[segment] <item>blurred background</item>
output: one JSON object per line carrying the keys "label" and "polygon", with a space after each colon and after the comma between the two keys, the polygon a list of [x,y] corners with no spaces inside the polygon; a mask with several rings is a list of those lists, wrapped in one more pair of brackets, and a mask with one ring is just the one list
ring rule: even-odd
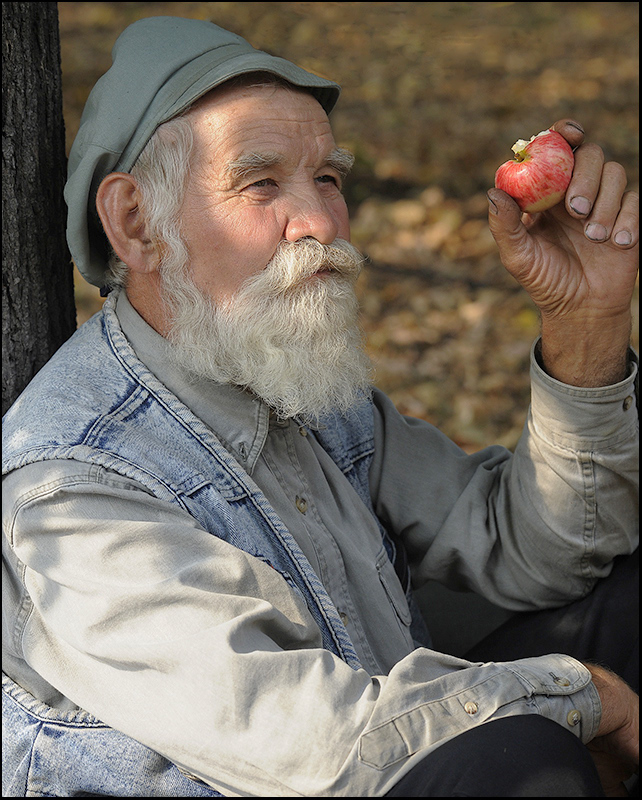
{"label": "blurred background", "polygon": [[[351,149],[357,160],[346,190],[353,221],[353,241],[369,258],[359,286],[368,349],[376,366],[376,383],[389,393],[401,411],[433,422],[470,453],[492,442],[514,447],[523,425],[529,400],[528,353],[538,330],[538,317],[531,302],[502,267],[487,227],[486,190],[492,186],[496,166],[512,157],[510,146],[519,138],[529,138],[565,115],[581,121],[589,139],[602,145],[607,159],[620,161],[627,170],[631,188],[638,189],[638,3],[562,2],[59,2],[67,146],[73,141],[87,95],[99,76],[109,68],[111,47],[125,26],[144,16],[169,15],[207,19],[244,37],[256,47],[291,60],[342,85],[344,93],[331,117],[338,145]],[[75,276],[79,325],[101,306],[98,291]],[[637,295],[634,304],[634,346],[639,347],[639,321]]]}

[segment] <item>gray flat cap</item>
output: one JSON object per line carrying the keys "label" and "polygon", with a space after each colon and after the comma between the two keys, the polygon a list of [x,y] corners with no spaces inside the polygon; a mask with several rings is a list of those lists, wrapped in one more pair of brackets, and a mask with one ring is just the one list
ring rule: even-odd
{"label": "gray flat cap", "polygon": [[255,49],[241,37],[206,21],[173,17],[151,17],[134,22],[120,35],[112,51],[113,66],[97,82],[86,103],[78,132],[70,153],[65,198],[68,208],[67,238],[72,256],[81,274],[92,284],[103,287],[108,254],[108,244],[96,214],[95,197],[99,184],[108,173],[116,171],[128,172],[157,127],[185,110],[191,103],[218,85],[238,75],[258,71],[270,72],[310,91],[328,114],[336,103],[341,89],[337,84],[312,74],[285,60]]}

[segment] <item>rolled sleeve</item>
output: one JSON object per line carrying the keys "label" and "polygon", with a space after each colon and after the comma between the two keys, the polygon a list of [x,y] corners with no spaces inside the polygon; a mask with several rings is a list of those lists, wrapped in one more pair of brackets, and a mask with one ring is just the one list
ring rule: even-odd
{"label": "rolled sleeve", "polygon": [[534,558],[538,552],[541,561],[547,565],[545,575],[549,582],[553,604],[583,596],[592,588],[596,580],[609,575],[614,556],[633,553],[638,541],[639,474],[638,457],[638,425],[636,393],[637,365],[633,352],[629,377],[620,383],[605,387],[587,388],[568,386],[547,375],[537,362],[537,342],[533,349],[531,372],[532,399],[525,433],[515,451],[516,475],[527,489],[522,496],[522,515],[536,524],[540,534],[527,540],[535,545],[524,544]]}
{"label": "rolled sleeve", "polygon": [[538,354],[540,341],[536,340],[533,346],[531,356],[531,409],[532,423],[538,436],[556,446],[573,450],[594,452],[603,449],[611,449],[627,443],[635,447],[638,426],[637,401],[637,383],[638,369],[637,358],[634,352],[630,351],[629,376],[619,383],[603,387],[587,388],[571,386],[560,382],[546,373],[539,364]]}

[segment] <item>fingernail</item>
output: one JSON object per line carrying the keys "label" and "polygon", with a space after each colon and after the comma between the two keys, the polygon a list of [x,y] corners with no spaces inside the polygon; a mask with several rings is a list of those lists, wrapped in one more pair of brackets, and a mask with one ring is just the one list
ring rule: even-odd
{"label": "fingernail", "polygon": [[585,133],[584,129],[577,123],[572,121],[568,121],[566,124],[576,129],[582,133],[583,134]]}
{"label": "fingernail", "polygon": [[596,223],[592,223],[587,225],[585,229],[585,235],[591,240],[600,242],[605,240],[608,234],[606,229],[603,225]]}
{"label": "fingernail", "polygon": [[489,195],[487,195],[487,197],[489,204],[489,209],[493,214],[497,214],[498,210],[496,205]]}
{"label": "fingernail", "polygon": [[569,202],[570,207],[578,214],[585,215],[589,213],[591,209],[591,203],[586,197],[580,196],[574,196]]}
{"label": "fingernail", "polygon": [[614,238],[615,243],[622,246],[627,246],[631,244],[632,238],[631,234],[627,231],[619,231]]}

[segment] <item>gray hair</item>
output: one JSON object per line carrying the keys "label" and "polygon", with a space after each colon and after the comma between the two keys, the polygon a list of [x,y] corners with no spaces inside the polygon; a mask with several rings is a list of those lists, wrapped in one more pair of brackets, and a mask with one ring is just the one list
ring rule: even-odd
{"label": "gray hair", "polygon": [[[161,264],[167,259],[172,260],[180,253],[185,253],[180,228],[180,211],[184,199],[190,167],[190,159],[193,148],[193,132],[188,116],[182,114],[159,126],[141,153],[131,171],[139,186],[141,198],[139,209],[147,224],[147,235],[162,255]],[[106,285],[110,288],[123,287],[127,284],[128,268],[112,249],[105,278]]]}

